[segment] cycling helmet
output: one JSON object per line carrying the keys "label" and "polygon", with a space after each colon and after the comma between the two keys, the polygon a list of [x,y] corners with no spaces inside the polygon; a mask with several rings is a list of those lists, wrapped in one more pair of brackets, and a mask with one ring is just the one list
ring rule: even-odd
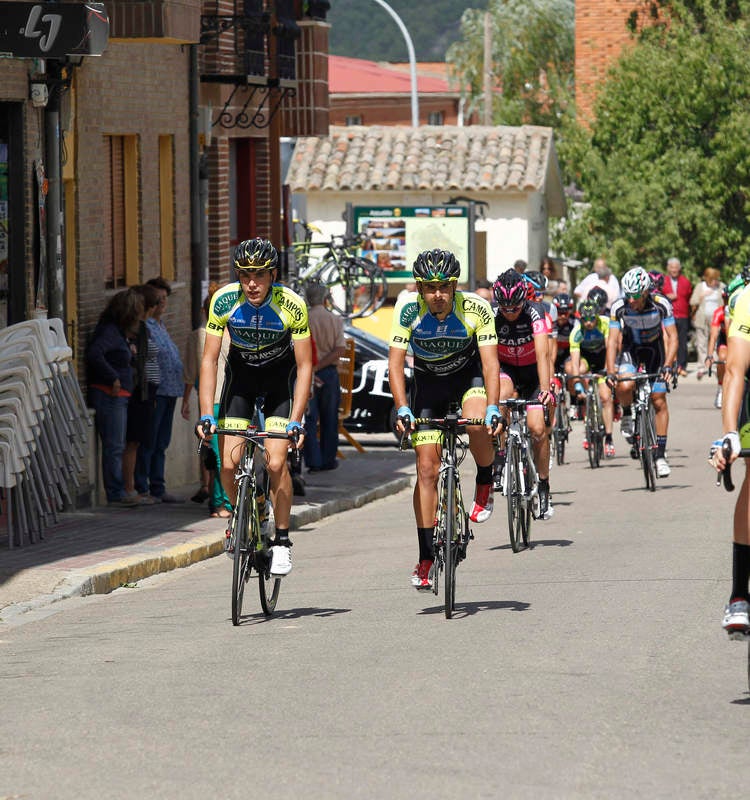
{"label": "cycling helmet", "polygon": [[567,313],[572,311],[574,307],[574,302],[570,295],[566,293],[560,293],[552,298],[552,302],[557,308],[559,313]]}
{"label": "cycling helmet", "polygon": [[651,278],[644,268],[640,266],[636,266],[625,273],[622,279],[621,285],[623,293],[627,298],[638,298],[648,292],[651,286]]}
{"label": "cycling helmet", "polygon": [[601,313],[609,304],[609,297],[606,291],[601,287],[593,287],[588,293],[586,299],[594,301],[597,305]]}
{"label": "cycling helmet", "polygon": [[655,270],[652,270],[648,273],[651,280],[652,285],[652,289],[659,292],[663,292],[665,276],[663,273]]}
{"label": "cycling helmet", "polygon": [[512,307],[521,305],[527,296],[527,286],[529,285],[524,279],[522,275],[513,269],[509,269],[497,277],[493,285],[493,293],[496,301],[499,307],[504,308]]}
{"label": "cycling helmet", "polygon": [[451,252],[439,249],[434,249],[421,252],[414,261],[413,268],[413,275],[416,281],[421,282],[425,281],[430,282],[457,281],[460,273],[460,264]]}
{"label": "cycling helmet", "polygon": [[749,282],[745,279],[744,272],[736,276],[731,280],[727,288],[727,290],[730,295],[734,293],[738,289],[743,287]]}
{"label": "cycling helmet", "polygon": [[527,271],[523,273],[523,278],[534,286],[538,293],[546,290],[548,283],[548,277],[539,271]]}
{"label": "cycling helmet", "polygon": [[582,301],[578,310],[579,316],[582,322],[587,320],[596,319],[599,315],[599,308],[596,302],[587,298],[586,300]]}
{"label": "cycling helmet", "polygon": [[275,269],[278,265],[278,253],[273,244],[268,240],[258,237],[240,242],[234,249],[233,260],[234,268],[239,270],[252,269]]}

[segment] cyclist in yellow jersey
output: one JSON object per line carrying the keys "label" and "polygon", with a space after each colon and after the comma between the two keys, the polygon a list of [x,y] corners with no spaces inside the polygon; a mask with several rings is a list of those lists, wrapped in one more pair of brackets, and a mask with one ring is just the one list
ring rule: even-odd
{"label": "cyclist in yellow jersey", "polygon": [[[401,434],[408,429],[415,430],[415,418],[440,417],[446,414],[451,403],[459,403],[464,418],[484,418],[487,428],[469,428],[470,449],[477,465],[476,492],[470,515],[473,522],[482,522],[489,518],[493,508],[492,473],[494,450],[491,435],[493,418],[497,429],[501,420],[497,404],[499,393],[499,369],[493,316],[489,302],[475,294],[456,291],[460,266],[454,255],[447,251],[436,249],[419,254],[412,268],[418,291],[408,293],[398,301],[394,313],[389,352],[389,383],[398,413],[397,429]],[[434,560],[433,529],[437,505],[437,486],[441,452],[439,431],[417,429],[412,435],[417,464],[417,479],[414,492],[414,505],[419,545],[419,561],[412,575],[412,585],[418,590],[432,588],[431,570]],[[412,398],[407,398],[404,368],[407,349],[411,345],[414,358],[414,382]]]}
{"label": "cyclist in yellow jersey", "polygon": [[[233,262],[239,281],[220,288],[212,297],[206,329],[206,338],[199,379],[200,420],[196,428],[197,435],[204,439],[203,424],[210,423],[211,433],[218,427],[245,430],[251,422],[257,398],[262,397],[267,431],[299,432],[296,447],[302,447],[304,429],[301,422],[310,392],[312,377],[312,349],[306,305],[303,299],[286,287],[274,283],[277,273],[278,253],[268,240],[256,238],[241,242],[234,250]],[[293,490],[287,463],[288,442],[269,438],[265,444],[276,529],[272,557],[271,573],[279,577],[291,571],[289,527]],[[230,501],[236,503],[234,476],[243,450],[244,439],[225,435],[221,444],[221,481]],[[212,415],[219,355],[225,327],[231,337],[218,421]]]}

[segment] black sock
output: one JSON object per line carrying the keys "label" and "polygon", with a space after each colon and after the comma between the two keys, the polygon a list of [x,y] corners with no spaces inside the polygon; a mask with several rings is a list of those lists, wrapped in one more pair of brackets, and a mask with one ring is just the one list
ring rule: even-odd
{"label": "black sock", "polygon": [[631,407],[632,406],[627,406],[623,405],[622,408],[622,415],[625,416],[632,416]]}
{"label": "black sock", "polygon": [[283,529],[277,527],[275,530],[275,536],[274,545],[291,546],[292,543],[289,539],[289,528]]}
{"label": "black sock", "polygon": [[419,547],[419,561],[427,560],[434,561],[433,535],[434,531],[433,527],[423,528],[417,528]]}
{"label": "black sock", "polygon": [[605,443],[607,444],[611,444],[612,442],[612,434],[610,433],[605,433]]}
{"label": "black sock", "polygon": [[750,577],[750,545],[745,545],[734,542],[733,547],[732,591],[730,601],[738,598],[742,598],[750,600],[748,593],[748,580]]}
{"label": "black sock", "polygon": [[492,483],[493,467],[492,463],[487,466],[478,466],[477,468],[476,483],[486,485]]}
{"label": "black sock", "polygon": [[657,458],[664,458],[666,448],[667,436],[662,436],[656,435],[657,451]]}

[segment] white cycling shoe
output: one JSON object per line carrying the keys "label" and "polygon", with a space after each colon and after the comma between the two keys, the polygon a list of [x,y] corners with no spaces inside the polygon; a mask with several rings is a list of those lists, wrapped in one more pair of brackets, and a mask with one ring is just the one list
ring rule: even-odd
{"label": "white cycling shoe", "polygon": [[270,570],[270,574],[276,577],[283,577],[290,573],[292,566],[290,547],[283,545],[276,545],[271,548],[271,554],[272,558]]}

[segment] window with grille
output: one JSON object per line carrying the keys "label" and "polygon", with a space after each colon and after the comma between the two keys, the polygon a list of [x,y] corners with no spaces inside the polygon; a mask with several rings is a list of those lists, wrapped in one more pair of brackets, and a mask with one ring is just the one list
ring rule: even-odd
{"label": "window with grille", "polygon": [[116,288],[137,284],[139,280],[139,248],[138,165],[138,143],[136,135],[122,136],[106,136],[109,154],[109,184],[110,212],[105,221],[105,232],[109,245],[109,260],[104,266],[106,288]]}
{"label": "window with grille", "polygon": [[428,116],[428,125],[434,125],[439,126],[444,125],[444,111],[437,111],[435,112],[430,112]]}
{"label": "window with grille", "polygon": [[362,125],[362,117],[359,115],[347,115],[345,122],[346,126],[355,126]]}

